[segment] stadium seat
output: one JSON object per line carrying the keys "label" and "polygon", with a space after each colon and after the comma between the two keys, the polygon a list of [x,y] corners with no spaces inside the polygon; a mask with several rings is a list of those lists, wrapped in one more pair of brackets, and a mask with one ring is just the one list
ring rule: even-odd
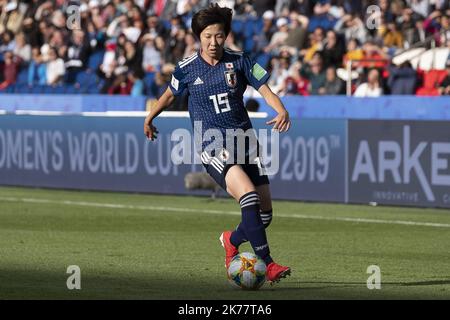
{"label": "stadium seat", "polygon": [[254,51],[255,43],[253,37],[249,36],[251,37],[246,37],[243,44],[243,51],[248,54],[252,53]]}
{"label": "stadium seat", "polygon": [[262,53],[256,57],[256,62],[261,66],[264,68],[268,68],[267,67],[271,58],[271,56],[270,54]]}
{"label": "stadium seat", "polygon": [[438,87],[441,82],[442,84],[442,82],[447,75],[447,71],[445,70],[431,70],[429,71],[424,71],[423,74],[423,86],[421,87],[417,90],[416,95],[423,96],[438,96],[439,94]]}
{"label": "stadium seat", "polygon": [[262,18],[258,18],[253,21],[253,34],[257,34],[261,32],[261,30],[263,30],[264,25],[263,20]]}
{"label": "stadium seat", "polygon": [[18,84],[20,83],[16,83],[14,91],[14,93],[20,94],[24,94],[31,93],[31,87],[27,85],[29,84],[24,83]]}
{"label": "stadium seat", "polygon": [[90,86],[87,91],[88,94],[100,94],[100,89],[96,86]]}
{"label": "stadium seat", "polygon": [[103,55],[104,57],[105,51],[103,50],[97,50],[91,54],[88,60],[88,63],[87,68],[95,71],[99,67],[103,60]]}
{"label": "stadium seat", "polygon": [[79,93],[79,89],[75,86],[73,85],[65,85],[64,87],[66,95],[67,94],[75,94]]}
{"label": "stadium seat", "polygon": [[12,84],[8,86],[4,91],[6,93],[14,93],[15,91],[16,85],[14,84]]}
{"label": "stadium seat", "polygon": [[246,40],[253,37],[254,33],[254,24],[255,20],[251,18],[249,18],[244,22],[243,29],[243,35]]}
{"label": "stadium seat", "polygon": [[65,86],[61,84],[59,85],[58,85],[54,87],[53,88],[52,93],[57,94],[64,94],[65,92]]}
{"label": "stadium seat", "polygon": [[22,68],[24,69],[20,70],[18,74],[16,79],[16,83],[20,85],[29,83],[28,82],[28,68]]}
{"label": "stadium seat", "polygon": [[236,39],[241,38],[243,33],[244,23],[242,20],[238,19],[234,19],[233,18],[231,27]]}
{"label": "stadium seat", "polygon": [[43,93],[44,89],[45,86],[41,85],[33,85],[31,89],[31,93],[35,94],[39,94]]}
{"label": "stadium seat", "polygon": [[47,94],[53,94],[54,92],[54,87],[49,85],[45,85],[47,86],[43,86],[43,88],[42,93]]}

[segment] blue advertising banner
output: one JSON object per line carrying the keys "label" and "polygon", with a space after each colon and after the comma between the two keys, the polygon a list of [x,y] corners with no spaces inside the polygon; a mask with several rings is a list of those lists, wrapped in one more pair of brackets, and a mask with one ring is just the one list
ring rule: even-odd
{"label": "blue advertising banner", "polygon": [[9,112],[15,112],[19,110],[47,111],[54,112],[63,112],[69,114],[85,112],[94,112],[117,111],[125,110],[126,111],[144,111],[146,106],[147,97],[144,96],[136,97],[121,95],[96,95],[64,94],[1,94],[0,105],[0,109]]}
{"label": "blue advertising banner", "polygon": [[[372,119],[409,120],[450,120],[450,97],[446,96],[430,97],[406,96],[388,96],[373,98],[364,98],[341,96],[310,96],[306,97],[298,96],[285,96],[281,98],[283,102],[290,114],[291,118],[336,119],[364,119],[368,120]],[[275,111],[265,102],[263,98],[256,99],[260,104],[260,111],[266,112],[273,116]]]}
{"label": "blue advertising banner", "polygon": [[[157,142],[148,142],[143,133],[143,117],[103,117],[3,115],[0,119],[0,185],[32,186],[58,188],[160,193],[167,194],[193,194],[184,188],[184,177],[188,172],[204,170],[197,155],[197,164],[177,164],[172,161],[176,147],[181,141],[173,137],[174,132],[192,132],[189,118],[160,117],[154,121],[159,131]],[[271,178],[273,198],[280,199],[326,201],[345,201],[345,134],[346,122],[342,120],[295,120],[289,133],[279,135],[279,157],[274,157],[271,151],[277,149],[272,142],[268,151],[271,168],[276,170]],[[252,119],[256,131],[269,132],[268,136],[271,140],[270,126],[265,125],[266,119]]]}
{"label": "blue advertising banner", "polygon": [[380,121],[350,120],[349,125],[349,157],[349,202],[367,203],[372,202],[388,204],[433,207],[450,207],[450,127],[448,122],[440,121]]}

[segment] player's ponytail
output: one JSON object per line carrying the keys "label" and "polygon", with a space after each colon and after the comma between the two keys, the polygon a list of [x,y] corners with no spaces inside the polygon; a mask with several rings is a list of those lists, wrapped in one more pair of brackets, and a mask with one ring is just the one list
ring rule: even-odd
{"label": "player's ponytail", "polygon": [[218,23],[224,25],[224,32],[227,37],[231,29],[231,22],[233,13],[231,9],[224,7],[220,7],[217,3],[205,9],[200,10],[193,16],[192,21],[191,27],[194,34],[200,40],[200,35],[203,30],[210,25]]}

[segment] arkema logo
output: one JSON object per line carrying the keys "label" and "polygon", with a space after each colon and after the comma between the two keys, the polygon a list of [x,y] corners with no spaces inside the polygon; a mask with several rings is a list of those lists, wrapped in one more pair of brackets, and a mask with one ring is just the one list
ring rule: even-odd
{"label": "arkema logo", "polygon": [[350,125],[349,138],[350,198],[353,194],[362,199],[364,190],[367,201],[367,190],[372,191],[372,194],[396,194],[403,193],[403,199],[412,198],[412,194],[422,191],[428,203],[446,201],[450,196],[446,193],[442,194],[442,190],[447,190],[450,185],[450,130],[448,124],[428,121],[424,122],[374,121],[352,121]]}

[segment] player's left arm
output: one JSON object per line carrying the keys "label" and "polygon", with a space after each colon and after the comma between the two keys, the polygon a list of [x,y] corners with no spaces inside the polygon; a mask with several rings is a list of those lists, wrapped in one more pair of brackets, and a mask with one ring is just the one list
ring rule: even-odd
{"label": "player's left arm", "polygon": [[289,130],[291,123],[288,112],[285,108],[283,104],[277,95],[273,93],[271,89],[265,84],[264,84],[257,90],[263,97],[268,105],[274,109],[278,114],[276,117],[265,123],[269,125],[274,124],[273,129],[277,130],[280,132],[285,132]]}

